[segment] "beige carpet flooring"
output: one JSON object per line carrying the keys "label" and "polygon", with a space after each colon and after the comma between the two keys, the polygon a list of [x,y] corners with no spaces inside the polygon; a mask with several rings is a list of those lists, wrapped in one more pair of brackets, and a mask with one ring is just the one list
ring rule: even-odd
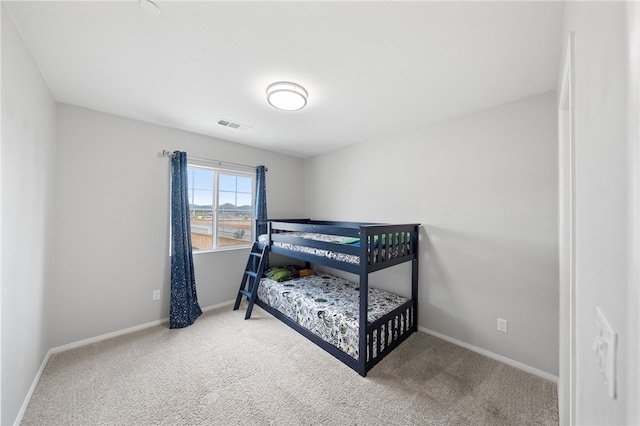
{"label": "beige carpet flooring", "polygon": [[178,331],[159,326],[56,354],[50,358],[23,417],[21,425],[384,425],[558,425],[556,384],[426,334],[418,333],[410,337],[363,378],[312,343],[258,307],[250,320],[243,321],[244,312],[225,307],[203,314],[193,326]]}

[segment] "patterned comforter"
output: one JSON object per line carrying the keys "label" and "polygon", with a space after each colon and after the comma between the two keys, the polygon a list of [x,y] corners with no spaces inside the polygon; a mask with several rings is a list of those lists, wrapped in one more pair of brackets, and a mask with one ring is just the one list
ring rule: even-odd
{"label": "patterned comforter", "polygon": [[[273,307],[297,323],[358,360],[359,322],[359,289],[358,284],[327,274],[319,274],[283,282],[277,282],[267,278],[262,279],[258,289],[258,298],[263,302]],[[379,289],[369,288],[368,311],[367,321],[371,323],[406,302],[406,298]]]}

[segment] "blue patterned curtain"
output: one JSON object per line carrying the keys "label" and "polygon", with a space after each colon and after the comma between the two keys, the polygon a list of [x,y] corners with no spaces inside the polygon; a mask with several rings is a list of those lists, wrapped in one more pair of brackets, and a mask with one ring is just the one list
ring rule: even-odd
{"label": "blue patterned curtain", "polygon": [[171,277],[170,320],[170,328],[182,328],[191,325],[202,313],[197,300],[193,262],[189,212],[187,163],[187,156],[185,152],[175,151],[172,157],[171,178],[171,231],[172,235],[171,246]]}
{"label": "blue patterned curtain", "polygon": [[256,234],[256,238],[260,235],[267,233],[267,214],[266,191],[266,169],[264,165],[261,165],[256,168],[256,187],[255,202]]}

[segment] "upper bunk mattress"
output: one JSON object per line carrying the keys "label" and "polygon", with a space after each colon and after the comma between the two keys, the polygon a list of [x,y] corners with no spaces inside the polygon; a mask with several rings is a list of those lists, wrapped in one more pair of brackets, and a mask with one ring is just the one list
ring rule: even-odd
{"label": "upper bunk mattress", "polygon": [[[332,259],[356,265],[360,265],[360,256],[317,248],[282,242],[273,242],[274,246],[294,251],[301,252]],[[354,239],[350,237],[325,234],[300,232],[287,232],[286,236],[293,236],[311,240],[341,244],[350,244]],[[387,250],[391,258],[397,257],[400,254],[398,246],[388,251],[382,243],[381,254],[383,257],[387,255]],[[269,238],[267,234],[263,234],[258,237],[258,243],[269,245]],[[374,264],[379,250],[377,240],[374,246],[374,254],[373,258]],[[398,239],[397,235],[395,238]]]}
{"label": "upper bunk mattress", "polygon": [[[258,290],[257,297],[263,302],[279,311],[301,326],[358,360],[359,322],[359,285],[341,278],[323,273],[282,282],[278,282],[267,278],[262,278]],[[367,321],[371,323],[404,304],[408,299],[379,289],[369,288]]]}

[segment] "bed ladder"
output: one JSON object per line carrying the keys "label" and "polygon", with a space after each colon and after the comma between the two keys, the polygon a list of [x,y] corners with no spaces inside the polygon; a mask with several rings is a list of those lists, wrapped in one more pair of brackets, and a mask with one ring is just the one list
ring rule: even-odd
{"label": "bed ladder", "polygon": [[257,295],[257,290],[267,262],[267,253],[268,246],[254,241],[250,252],[233,310],[238,310],[243,296],[247,296],[248,304],[245,316],[245,320],[250,318]]}

